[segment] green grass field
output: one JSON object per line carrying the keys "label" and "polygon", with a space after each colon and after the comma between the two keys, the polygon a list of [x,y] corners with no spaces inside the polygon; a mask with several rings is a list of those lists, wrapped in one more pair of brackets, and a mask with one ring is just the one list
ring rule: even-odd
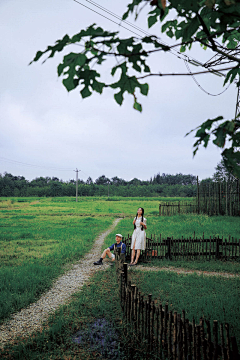
{"label": "green grass field", "polygon": [[81,203],[67,202],[60,202],[60,207],[58,202],[36,200],[30,199],[24,203],[20,198],[21,202],[15,201],[2,201],[0,204],[1,209],[0,222],[1,233],[0,234],[0,321],[7,317],[12,313],[26,306],[37,299],[45,290],[51,286],[53,280],[63,272],[67,264],[74,262],[81,258],[91,247],[96,236],[109,227],[113,221],[113,217],[110,213],[108,216],[92,216],[79,214],[78,210]]}
{"label": "green grass field", "polygon": [[[125,324],[122,318],[122,312],[119,301],[119,294],[115,276],[115,268],[112,267],[104,272],[99,272],[95,274],[79,293],[74,295],[70,304],[63,306],[56,311],[45,325],[43,332],[37,332],[25,340],[17,341],[12,345],[8,345],[4,350],[0,350],[0,359],[7,359],[41,360],[76,359],[89,360],[100,358],[99,350],[94,349],[89,342],[83,345],[76,345],[71,339],[79,330],[89,332],[90,325],[98,319],[105,319],[118,331],[119,336],[116,340],[120,341],[123,351],[118,359],[132,360],[151,359],[144,346],[136,346],[135,337],[131,332],[130,326]],[[201,315],[212,321],[216,319],[230,324],[230,336],[235,335],[239,345],[240,335],[240,326],[237,315],[239,311],[239,279],[230,280],[218,278],[206,278],[193,275],[184,276],[166,273],[155,273],[135,271],[128,275],[145,295],[151,293],[153,299],[164,304],[168,302],[170,310],[181,312],[182,308],[186,310],[186,316],[191,322],[193,315],[197,324]]]}
{"label": "green grass field", "polygon": [[[226,238],[230,236],[240,239],[240,223],[239,218],[227,217],[211,217],[203,215],[178,215],[170,217],[158,217],[158,210],[159,201],[176,201],[180,199],[142,198],[82,198],[76,203],[74,198],[0,198],[0,322],[9,317],[13,312],[17,311],[38,299],[44,291],[50,287],[54,279],[64,272],[73,263],[80,259],[91,247],[95,238],[109,227],[116,217],[124,217],[113,231],[105,240],[103,248],[107,247],[114,242],[116,233],[121,233],[125,236],[132,233],[133,229],[132,221],[139,206],[144,207],[147,220],[147,235],[160,234],[164,237],[170,236],[177,237],[192,237],[194,232],[196,236],[218,236]],[[214,309],[214,299],[218,299],[219,304],[226,309],[229,302],[229,309],[239,310],[239,281],[219,278],[215,279],[175,275],[162,272],[141,274],[136,272],[140,286],[148,286],[142,291],[151,292],[161,301],[171,301],[173,309],[180,310],[184,307],[190,316],[201,317],[203,307],[209,316],[219,316]],[[20,357],[14,356],[9,358],[36,359],[42,357],[36,348],[41,348],[41,341],[48,341],[53,358],[59,359],[57,354],[61,349],[57,349],[59,342],[58,336],[64,339],[65,324],[69,335],[79,325],[67,326],[65,320],[71,324],[75,321],[72,315],[78,305],[73,302],[69,307],[63,307],[60,313],[52,320],[51,331],[54,336],[38,334],[35,341],[29,339],[28,345],[20,344],[17,351],[23,354],[26,350],[28,355]],[[183,267],[197,270],[240,273],[240,262],[206,261],[155,261],[146,265]],[[104,300],[108,303],[109,293],[114,287],[115,282],[114,277],[106,274],[96,275],[106,291],[106,299],[101,291],[101,298],[94,306],[79,310],[76,322],[87,323],[88,319],[100,316],[108,316]],[[95,302],[89,298],[99,284],[94,279],[91,283],[91,291],[87,290],[75,296],[80,299],[85,295],[85,300]],[[239,337],[240,332],[236,323],[227,315],[226,321],[231,323],[231,332],[236,328]],[[188,291],[191,286],[197,289],[194,294]],[[174,284],[170,290],[163,284],[167,283]],[[42,358],[50,359],[46,345],[46,353]],[[201,294],[206,292],[209,303]],[[68,340],[67,346],[63,345],[67,349],[72,349]],[[155,275],[160,279],[156,286]],[[113,302],[113,308],[117,303],[117,297]],[[113,319],[119,319],[120,315],[114,315]],[[190,301],[192,308],[187,308]],[[90,355],[87,350],[86,359]],[[67,340],[61,340],[65,344]],[[178,290],[174,293],[173,288]],[[180,286],[183,290],[179,291]]]}

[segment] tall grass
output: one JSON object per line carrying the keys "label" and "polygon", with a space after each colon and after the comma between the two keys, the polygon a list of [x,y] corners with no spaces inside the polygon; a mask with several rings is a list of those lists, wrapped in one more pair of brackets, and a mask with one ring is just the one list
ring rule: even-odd
{"label": "tall grass", "polygon": [[28,203],[7,202],[7,207],[0,213],[0,225],[1,229],[0,238],[0,321],[6,318],[12,313],[21,309],[37,299],[45,290],[49,288],[55,278],[64,272],[64,265],[78,260],[91,248],[95,238],[99,234],[111,225],[113,221],[113,216],[96,217],[72,215],[72,208],[71,203],[60,204],[65,206],[55,207],[53,202],[44,200],[43,205],[41,202],[32,204],[31,199]]}

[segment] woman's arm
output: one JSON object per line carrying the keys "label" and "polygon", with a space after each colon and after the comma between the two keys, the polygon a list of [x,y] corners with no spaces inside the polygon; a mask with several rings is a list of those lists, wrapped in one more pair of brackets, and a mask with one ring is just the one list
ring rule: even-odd
{"label": "woman's arm", "polygon": [[145,230],[147,229],[146,222],[146,220],[145,217],[143,222],[140,222],[140,226],[141,224]]}

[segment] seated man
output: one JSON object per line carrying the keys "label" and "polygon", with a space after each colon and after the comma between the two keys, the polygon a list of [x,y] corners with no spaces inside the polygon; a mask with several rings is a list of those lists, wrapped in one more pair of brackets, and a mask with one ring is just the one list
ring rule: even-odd
{"label": "seated man", "polygon": [[111,257],[113,262],[115,259],[115,255],[110,252],[113,250],[115,250],[115,248],[121,248],[121,254],[125,254],[126,252],[126,246],[123,242],[122,244],[122,235],[120,234],[116,234],[116,244],[111,245],[111,246],[104,250],[99,260],[95,262],[94,261],[94,265],[103,265],[102,260],[103,260],[107,254],[110,259]]}

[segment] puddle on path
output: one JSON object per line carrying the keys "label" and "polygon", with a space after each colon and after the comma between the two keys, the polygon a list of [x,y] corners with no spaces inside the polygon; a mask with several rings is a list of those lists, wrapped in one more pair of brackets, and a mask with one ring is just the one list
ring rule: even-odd
{"label": "puddle on path", "polygon": [[72,341],[80,345],[89,346],[90,351],[98,351],[104,358],[117,360],[122,358],[121,354],[120,345],[120,341],[118,333],[111,323],[107,321],[108,320],[104,319],[98,319],[93,323],[89,324],[89,326],[83,330],[79,331],[72,337]]}

